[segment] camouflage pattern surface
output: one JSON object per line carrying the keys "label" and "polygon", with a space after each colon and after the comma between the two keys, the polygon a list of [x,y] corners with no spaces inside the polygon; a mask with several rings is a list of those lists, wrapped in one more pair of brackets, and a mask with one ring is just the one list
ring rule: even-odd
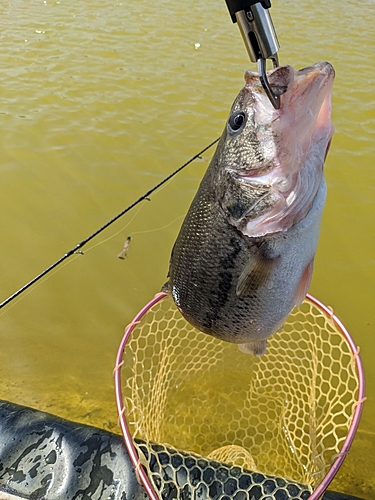
{"label": "camouflage pattern surface", "polygon": [[[0,400],[0,500],[148,500],[144,487],[139,484],[121,436],[93,427],[68,421],[43,412]],[[178,499],[183,500],[305,500],[311,495],[306,486],[283,479],[245,470],[159,444],[137,441],[137,446],[141,454],[141,461],[148,461],[151,472],[151,478],[162,500]],[[353,497],[327,491],[322,500],[360,500]]]}

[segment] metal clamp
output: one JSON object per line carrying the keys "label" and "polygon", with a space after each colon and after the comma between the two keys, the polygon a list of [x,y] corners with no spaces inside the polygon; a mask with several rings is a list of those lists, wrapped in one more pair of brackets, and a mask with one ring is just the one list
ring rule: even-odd
{"label": "metal clamp", "polygon": [[269,0],[226,0],[227,5],[233,22],[237,22],[248,53],[251,61],[258,63],[258,69],[261,83],[266,93],[275,109],[280,109],[280,97],[274,94],[267,79],[266,70],[266,60],[271,59],[275,68],[279,65],[277,53],[280,47],[269,11],[271,4]]}

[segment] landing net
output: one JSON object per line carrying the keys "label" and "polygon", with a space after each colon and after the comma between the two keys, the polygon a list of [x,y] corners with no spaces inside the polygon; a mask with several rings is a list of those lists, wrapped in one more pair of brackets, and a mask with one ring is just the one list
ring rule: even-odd
{"label": "landing net", "polygon": [[[166,467],[172,468],[174,450],[183,450],[191,454],[202,469],[207,466],[215,469],[215,464],[227,464],[229,471],[252,472],[259,481],[259,498],[273,499],[278,484],[273,477],[286,481],[285,492],[295,491],[292,482],[305,485],[308,492],[281,497],[318,499],[333,478],[349,449],[359,422],[364,398],[363,370],[358,350],[346,329],[330,310],[310,295],[301,306],[293,311],[282,330],[269,338],[266,355],[259,358],[240,352],[236,345],[224,342],[198,331],[183,318],[170,298],[161,293],[145,306],[127,328],[118,353],[115,372],[116,394],[121,426],[131,458],[148,493],[151,498],[185,498],[179,476],[163,467],[163,454]],[[191,496],[211,498],[210,485],[203,485],[204,473],[203,469],[195,478],[187,475]],[[241,490],[237,484],[236,495],[218,494],[216,498],[251,498],[256,490]],[[207,489],[207,495],[198,495],[203,486]],[[264,484],[277,484],[267,492]],[[157,447],[153,454],[154,443],[166,445]]]}

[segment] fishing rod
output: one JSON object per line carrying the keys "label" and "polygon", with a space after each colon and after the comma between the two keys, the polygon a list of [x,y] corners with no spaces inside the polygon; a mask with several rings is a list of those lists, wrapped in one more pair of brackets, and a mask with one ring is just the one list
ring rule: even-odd
{"label": "fishing rod", "polygon": [[[279,96],[274,95],[266,76],[266,61],[269,57],[273,61],[274,67],[278,67],[278,53],[279,45],[268,9],[272,6],[270,0],[225,0],[233,22],[238,24],[249,55],[252,62],[258,62],[258,66],[261,82],[271,102],[277,110],[280,106]],[[71,256],[75,254],[83,254],[82,247],[142,201],[149,200],[149,196],[193,161],[219,141],[218,138],[173,172],[97,230],[79,243],[42,272],[11,295],[0,304],[0,309],[9,303]]]}
{"label": "fishing rod", "polygon": [[141,202],[145,200],[150,201],[149,196],[155,192],[159,188],[167,182],[188,165],[198,158],[201,159],[201,155],[209,149],[219,141],[220,137],[219,137],[170,174],[139,198],[90,235],[79,243],[51,265],[11,295],[6,299],[0,303],[0,310],[38,281],[49,273],[72,255],[77,254],[83,255],[82,248],[90,241]]}

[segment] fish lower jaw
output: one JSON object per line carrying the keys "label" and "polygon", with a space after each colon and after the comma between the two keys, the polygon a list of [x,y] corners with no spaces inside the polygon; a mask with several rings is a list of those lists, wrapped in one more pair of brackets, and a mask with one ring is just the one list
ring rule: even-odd
{"label": "fish lower jaw", "polygon": [[291,180],[290,175],[286,175],[282,172],[280,167],[276,167],[263,174],[257,175],[256,174],[250,175],[247,173],[239,175],[239,179],[243,182],[247,184],[252,185],[257,188],[261,186],[265,188],[270,188],[277,187],[278,190],[282,191],[286,191],[290,189],[291,185]]}
{"label": "fish lower jaw", "polygon": [[[321,197],[325,191],[325,184],[323,176],[323,169],[315,173],[311,174],[311,170],[307,165],[302,174],[296,177],[290,190],[285,192],[280,190],[275,186],[270,189],[273,203],[266,212],[253,218],[244,216],[240,221],[231,221],[244,236],[253,237],[260,237],[268,235],[287,231],[306,217],[313,205],[315,199]],[[252,208],[252,214],[257,204],[261,202],[261,197]]]}
{"label": "fish lower jaw", "polygon": [[280,196],[279,198],[279,202],[274,205],[273,208],[264,214],[254,219],[247,220],[243,220],[237,227],[244,236],[253,237],[260,237],[288,230],[293,225],[294,219],[287,211],[283,218],[283,212],[285,212],[285,207],[287,207],[287,203],[284,197]]}
{"label": "fish lower jaw", "polygon": [[278,219],[267,222],[262,221],[264,220],[255,221],[257,220],[250,221],[245,225],[243,227],[240,231],[243,235],[252,238],[257,238],[284,232],[288,231],[292,227],[294,223],[294,219],[288,220],[276,220]]}

